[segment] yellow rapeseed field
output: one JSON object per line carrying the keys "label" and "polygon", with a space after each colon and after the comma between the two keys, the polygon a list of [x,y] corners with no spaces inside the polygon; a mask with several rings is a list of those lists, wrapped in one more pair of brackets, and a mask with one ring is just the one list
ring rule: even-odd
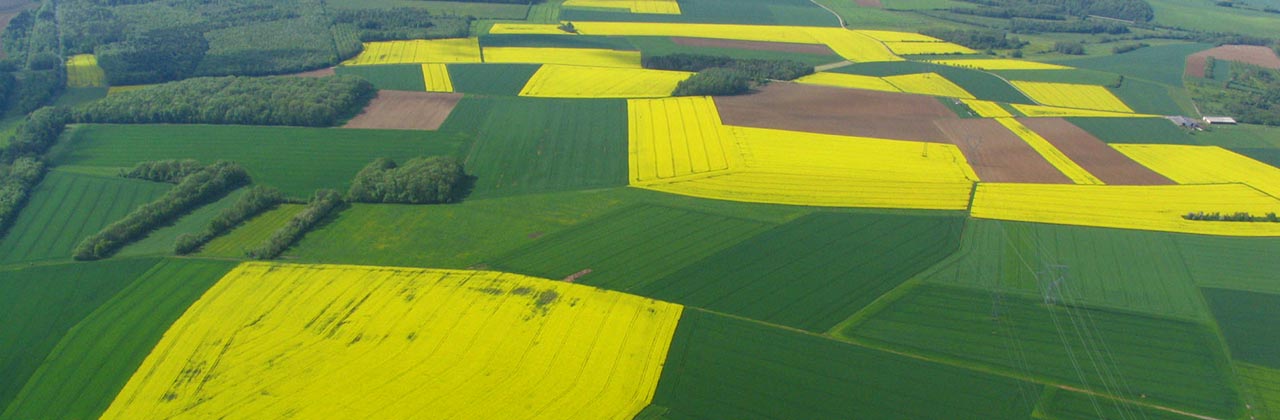
{"label": "yellow rapeseed field", "polygon": [[991,101],[972,99],[964,99],[961,101],[980,116],[986,118],[990,118],[1009,117],[1013,116],[1011,113],[998,103]]}
{"label": "yellow rapeseed field", "polygon": [[963,46],[947,42],[892,42],[886,41],[885,44],[893,53],[901,55],[938,54],[972,54],[977,53],[973,50]]}
{"label": "yellow rapeseed field", "polygon": [[681,13],[678,3],[674,0],[567,0],[561,5],[565,7],[584,7],[597,8],[626,9],[632,13],[655,14],[672,14],[677,15]]}
{"label": "yellow rapeseed field", "polygon": [[555,65],[547,64],[540,67],[520,92],[520,96],[579,98],[645,98],[670,96],[678,83],[690,77],[694,73],[643,69],[592,67]]}
{"label": "yellow rapeseed field", "polygon": [[1189,212],[1224,213],[1247,212],[1257,215],[1280,211],[1280,200],[1243,184],[1146,186],[1017,184],[983,183],[978,186],[971,211],[972,216],[978,218],[1073,225],[1234,236],[1280,236],[1280,223],[1253,223],[1185,220],[1181,217]]}
{"label": "yellow rapeseed field", "polygon": [[1073,161],[1048,141],[1013,118],[994,118],[1000,123],[1026,142],[1051,164],[1076,184],[1103,184],[1103,182]]}
{"label": "yellow rapeseed field", "polygon": [[943,42],[939,39],[918,33],[892,31],[874,30],[854,30],[853,32],[859,33],[883,42]]}
{"label": "yellow rapeseed field", "polygon": [[1028,61],[1008,59],[947,59],[945,60],[929,60],[929,62],[957,67],[985,70],[1040,70],[1069,69],[1070,67],[1052,64]]}
{"label": "yellow rapeseed field", "polygon": [[452,39],[418,40],[371,42],[364,43],[364,50],[358,55],[342,63],[344,65],[365,65],[388,64],[421,63],[480,63],[480,50],[477,38],[457,38]]}
{"label": "yellow rapeseed field", "polygon": [[972,94],[942,76],[935,73],[919,73],[884,77],[885,80],[904,92],[910,93],[961,98],[975,98]]}
{"label": "yellow rapeseed field", "polygon": [[880,77],[827,72],[818,72],[795,80],[797,83],[848,88],[893,92],[902,92],[897,87]]}
{"label": "yellow rapeseed field", "polygon": [[957,147],[947,144],[852,137],[722,125],[710,98],[672,98],[665,100],[630,100],[630,184],[637,187],[683,195],[714,199],[781,204],[856,207],[943,209],[966,209],[972,183],[978,179]]}
{"label": "yellow rapeseed field", "polygon": [[454,90],[446,64],[440,63],[431,63],[427,64],[422,64],[422,69],[425,85],[425,90],[429,92],[453,92]]}
{"label": "yellow rapeseed field", "polygon": [[1275,197],[1280,198],[1280,170],[1268,164],[1217,146],[1200,146],[1153,144],[1114,144],[1114,148],[1135,161],[1180,184],[1207,184],[1242,183],[1253,187]]}
{"label": "yellow rapeseed field", "polygon": [[496,272],[329,265],[303,265],[250,262],[235,268],[186,311],[164,336],[104,413],[104,419],[181,418],[428,418],[505,419],[562,418],[630,419],[651,401],[682,308],[678,305],[562,282]]}
{"label": "yellow rapeseed field", "polygon": [[106,85],[105,74],[102,68],[99,66],[95,55],[91,54],[78,54],[67,58],[66,67],[67,87],[77,88],[78,87],[101,87]]}
{"label": "yellow rapeseed field", "polygon": [[1047,118],[1070,117],[1100,117],[1123,118],[1146,117],[1154,117],[1150,115],[1121,112],[1102,111],[1073,108],[1067,108],[1037,105],[1011,104],[1011,106],[1021,113],[1028,117],[1043,117]]}
{"label": "yellow rapeseed field", "polygon": [[[889,61],[900,61],[904,59],[895,55],[880,41],[861,33],[840,28],[789,26],[683,23],[614,22],[573,22],[578,34],[608,36],[676,36],[702,38],[826,45],[843,58],[856,62]],[[496,23],[488,31],[492,34],[550,34],[573,35],[559,29],[556,24],[522,24]]]}
{"label": "yellow rapeseed field", "polygon": [[1101,86],[1063,83],[1020,81],[1011,81],[1013,85],[1032,99],[1046,105],[1073,108],[1132,113],[1133,111],[1122,101],[1105,88]]}
{"label": "yellow rapeseed field", "polygon": [[529,63],[575,65],[601,67],[640,68],[641,53],[636,51],[578,48],[548,48],[526,47],[487,47],[483,49],[484,63]]}

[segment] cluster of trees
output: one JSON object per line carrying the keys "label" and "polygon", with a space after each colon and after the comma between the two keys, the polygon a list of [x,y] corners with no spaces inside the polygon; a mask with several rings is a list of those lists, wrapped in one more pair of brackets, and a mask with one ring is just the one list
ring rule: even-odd
{"label": "cluster of trees", "polygon": [[696,72],[698,73],[678,84],[672,95],[679,96],[712,95],[735,95],[748,92],[753,84],[763,84],[770,80],[792,80],[813,73],[814,67],[792,60],[748,59],[737,59],[724,56],[679,53],[667,55],[642,57],[642,67],[652,69]]}
{"label": "cluster of trees", "polygon": [[141,206],[129,214],[79,243],[72,254],[76,260],[95,260],[107,257],[125,245],[142,238],[151,231],[172,222],[182,215],[202,205],[224,196],[231,191],[249,183],[250,179],[246,171],[236,163],[219,161],[198,172],[190,175],[159,199]]}
{"label": "cluster of trees", "polygon": [[191,76],[209,49],[209,43],[201,32],[188,30],[184,27],[174,29],[159,29],[138,33],[132,33],[120,41],[100,45],[94,50],[100,67],[104,70],[108,84],[113,85],[129,85],[155,83],[182,79]]}
{"label": "cluster of trees", "polygon": [[977,50],[1012,49],[1017,49],[1029,44],[1015,36],[1009,36],[1006,31],[985,29],[956,29],[934,28],[921,30],[919,33]]}
{"label": "cluster of trees", "polygon": [[1050,20],[1061,20],[1073,17],[1097,16],[1135,22],[1147,22],[1154,18],[1154,12],[1150,4],[1144,0],[962,0],[967,2],[981,5],[977,8],[952,10],[956,13],[976,14],[990,17],[1009,18],[1017,17]]}
{"label": "cluster of trees", "polygon": [[231,206],[218,213],[200,233],[185,233],[177,237],[174,245],[176,254],[183,255],[193,252],[213,239],[229,232],[234,228],[257,215],[274,208],[281,203],[285,202],[285,197],[278,189],[262,186],[255,186],[242,196]]}
{"label": "cluster of trees", "polygon": [[1280,222],[1280,219],[1275,212],[1268,213],[1263,216],[1256,216],[1246,212],[1240,212],[1224,214],[1216,212],[1212,213],[1198,212],[1191,212],[1183,215],[1183,218],[1188,220],[1203,221],[1225,221],[1248,222],[1271,222],[1275,223]]}
{"label": "cluster of trees", "polygon": [[1138,49],[1144,48],[1150,46],[1150,44],[1139,42],[1140,43],[1116,46],[1112,48],[1112,54],[1122,54],[1134,51]]}
{"label": "cluster of trees", "polygon": [[233,77],[195,78],[117,94],[73,109],[74,121],[88,123],[184,123],[309,126],[330,126],[360,111],[376,93],[370,82],[351,76],[339,76],[322,78],[272,77],[252,78]]}
{"label": "cluster of trees", "polygon": [[28,157],[18,159],[7,165],[0,165],[0,237],[2,237],[17,216],[29,196],[31,191],[42,178],[45,172],[44,164],[40,160]]}
{"label": "cluster of trees", "polygon": [[1082,43],[1074,41],[1058,41],[1054,43],[1053,51],[1063,54],[1072,55],[1082,55],[1086,53]]}
{"label": "cluster of trees", "polygon": [[1129,28],[1123,24],[1115,22],[1097,21],[1082,19],[1069,19],[1060,21],[1018,18],[1014,18],[1009,20],[1009,31],[1016,33],[1032,34],[1048,32],[1065,33],[1106,34],[1123,34],[1129,32]]}
{"label": "cluster of trees", "polygon": [[468,178],[464,171],[462,163],[454,157],[413,158],[400,165],[389,159],[379,158],[367,165],[356,175],[348,192],[348,197],[351,201],[371,203],[396,203],[419,204],[450,203],[458,200],[465,192]]}
{"label": "cluster of trees", "polygon": [[730,69],[720,68],[711,68],[699,72],[679,83],[673,92],[673,96],[737,95],[746,93],[751,89],[752,80],[741,73]]}
{"label": "cluster of trees", "polygon": [[469,25],[474,18],[467,16],[445,16],[437,15],[427,10],[416,8],[394,8],[390,9],[368,9],[342,10],[334,12],[333,23],[340,25],[346,24],[357,28],[360,41],[378,41],[404,39],[425,39],[466,37],[469,33]]}
{"label": "cluster of trees", "polygon": [[121,177],[151,181],[177,184],[189,175],[203,170],[205,166],[192,159],[182,160],[164,160],[140,162],[131,169],[127,170],[120,170]]}
{"label": "cluster of trees", "polygon": [[246,256],[260,260],[271,259],[281,254],[310,230],[344,204],[340,193],[334,190],[317,190],[304,209],[289,220],[287,224],[278,230],[269,238],[257,247],[246,251]]}
{"label": "cluster of trees", "polygon": [[12,162],[19,157],[33,157],[41,155],[53,145],[69,121],[70,115],[65,108],[55,107],[45,107],[28,114],[16,129],[14,134],[9,139],[9,144],[0,151],[0,162]]}
{"label": "cluster of trees", "polygon": [[0,36],[7,57],[0,64],[0,112],[7,110],[22,114],[28,113],[48,103],[62,91],[65,85],[65,68],[59,44],[58,24],[56,17],[56,2],[45,2],[40,8],[22,11],[13,18]]}

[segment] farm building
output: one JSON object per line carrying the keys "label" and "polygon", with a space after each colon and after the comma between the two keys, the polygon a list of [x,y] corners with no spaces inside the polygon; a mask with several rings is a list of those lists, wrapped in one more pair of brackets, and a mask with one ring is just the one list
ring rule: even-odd
{"label": "farm building", "polygon": [[1202,118],[1206,123],[1211,124],[1237,124],[1236,120],[1231,117],[1222,117],[1206,116]]}

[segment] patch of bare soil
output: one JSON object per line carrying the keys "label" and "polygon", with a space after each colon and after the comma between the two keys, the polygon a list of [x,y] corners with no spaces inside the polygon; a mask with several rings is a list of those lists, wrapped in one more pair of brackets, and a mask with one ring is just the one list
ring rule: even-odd
{"label": "patch of bare soil", "polygon": [[[1280,58],[1273,49],[1263,46],[1239,45],[1225,45],[1199,52],[1194,54],[1187,59],[1190,63],[1190,57],[1213,57],[1217,60],[1221,60],[1241,62],[1274,69],[1280,69]],[[1203,65],[1201,72],[1203,75]]]}
{"label": "patch of bare soil", "polygon": [[332,76],[336,74],[335,69],[331,67],[329,68],[320,69],[309,71],[290,74],[288,76],[301,77],[309,77],[314,78],[327,77]]}
{"label": "patch of bare soil", "polygon": [[1073,161],[1107,184],[1120,185],[1174,185],[1174,182],[1125,156],[1084,130],[1079,128],[1060,118],[1024,118],[1019,121],[1043,137]]}
{"label": "patch of bare soil", "polygon": [[1206,76],[1207,55],[1194,54],[1187,57],[1184,71],[1187,76],[1199,78],[1205,78]]}
{"label": "patch of bare soil", "polygon": [[881,0],[855,0],[855,3],[861,6],[865,7],[882,8],[883,6]]}
{"label": "patch of bare soil", "polygon": [[674,37],[670,39],[678,45],[715,48],[726,48],[752,50],[827,55],[836,55],[833,51],[825,45],[751,41],[729,40],[701,38]]}
{"label": "patch of bare soil", "polygon": [[929,96],[806,85],[782,82],[773,82],[748,95],[714,97],[722,122],[729,125],[799,131],[840,135],[938,142],[951,142],[950,138],[930,121],[940,119],[955,119],[956,115],[935,99]]}
{"label": "patch of bare soil", "polygon": [[409,129],[426,130],[437,130],[445,120],[462,97],[461,93],[449,93],[392,91],[379,91],[377,95],[361,113],[349,121],[343,128]]}
{"label": "patch of bare soil", "polygon": [[1059,184],[1069,184],[1073,182],[1054,167],[1028,144],[996,121],[991,119],[953,119],[934,121],[936,125],[943,130],[960,149],[981,180],[987,182],[1044,183]]}

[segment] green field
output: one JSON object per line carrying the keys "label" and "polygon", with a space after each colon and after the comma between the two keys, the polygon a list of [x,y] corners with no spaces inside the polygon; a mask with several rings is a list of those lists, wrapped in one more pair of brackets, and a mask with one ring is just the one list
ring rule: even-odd
{"label": "green field", "polygon": [[386,90],[396,90],[422,92],[426,90],[425,81],[421,64],[388,64],[381,65],[338,66],[334,69],[336,74],[360,77],[372,83],[377,89]]}
{"label": "green field", "polygon": [[953,252],[958,245],[963,222],[960,217],[848,213],[814,213],[765,232],[638,289],[634,293],[659,299],[812,331],[825,331],[918,272],[927,268]]}
{"label": "green field", "polygon": [[1246,400],[1252,408],[1249,410],[1250,418],[1258,419],[1271,418],[1280,418],[1280,370],[1242,363],[1236,363],[1236,372],[1244,384],[1246,392]]}
{"label": "green field", "polygon": [[517,95],[540,66],[536,64],[478,64],[456,63],[447,65],[451,81],[456,92],[485,95],[505,95],[512,96]]}
{"label": "green field", "polygon": [[830,70],[837,73],[855,74],[884,77],[895,75],[932,72],[943,76],[954,83],[960,86],[979,99],[1010,103],[1031,104],[1035,103],[1009,84],[995,75],[981,71],[941,65],[923,62],[905,61],[903,62],[890,62],[860,63]]}
{"label": "green field", "polygon": [[885,303],[859,322],[837,332],[855,341],[1002,372],[1017,377],[1060,384],[1220,418],[1236,418],[1244,409],[1223,347],[1214,331],[1202,324],[1101,309],[1057,304],[1046,305],[1042,299],[957,287],[927,285],[907,292],[898,300]]}
{"label": "green field", "polygon": [[566,7],[561,9],[560,19],[570,21],[613,21],[702,23],[818,26],[839,26],[839,22],[834,15],[805,0],[678,0],[681,11],[679,15],[650,14],[634,14],[624,10],[591,9]]}
{"label": "green field", "polygon": [[868,418],[891,419],[1027,419],[1040,392],[1038,386],[1010,379],[860,347],[820,337],[687,308],[678,326],[652,404],[667,409],[665,419],[756,419],[779,418],[802,419]]}
{"label": "green field", "polygon": [[1199,43],[1176,43],[1178,44],[1158,45],[1142,48],[1126,53],[1084,58],[1054,61],[1059,64],[1086,69],[1122,74],[1129,78],[1137,78],[1179,88],[1183,87],[1183,76],[1186,56],[1211,47],[1214,45]]}
{"label": "green field", "polygon": [[1259,11],[1237,8],[1219,7],[1213,2],[1193,0],[1151,0],[1150,3],[1155,12],[1155,23],[1163,25],[1212,32],[1235,33],[1263,37],[1273,37],[1280,21],[1280,17]]}
{"label": "green field", "polygon": [[0,241],[0,265],[29,261],[60,260],[70,261],[74,247],[83,239],[121,218],[141,205],[159,198],[172,185],[113,177],[104,177],[51,171],[33,191],[27,204],[16,219],[14,225]]}
{"label": "green field", "polygon": [[627,113],[625,100],[552,99],[513,97],[467,98],[459,103],[441,130],[472,133],[476,140],[465,162],[467,172],[477,178],[471,197],[478,198],[527,193],[622,186],[627,184]]}
{"label": "green field", "polygon": [[1007,294],[1011,293],[1038,299],[1059,277],[1064,278],[1053,292],[1072,303],[1188,319],[1207,319],[1208,314],[1190,274],[1183,264],[1183,251],[1174,242],[1174,234],[1154,232],[984,220],[969,220],[960,252],[918,277],[929,282],[963,286]]}
{"label": "green field", "polygon": [[1235,360],[1247,362],[1271,368],[1280,369],[1280,352],[1276,351],[1276,344],[1280,342],[1280,324],[1276,323],[1280,316],[1280,294],[1271,294],[1212,288],[1204,288],[1203,293],[1224,336]]}
{"label": "green field", "polygon": [[186,125],[81,125],[67,133],[50,160],[55,164],[80,167],[119,168],[131,167],[140,161],[191,158],[207,163],[217,160],[235,161],[246,168],[256,183],[275,187],[293,197],[307,197],[318,188],[334,188],[345,190],[356,173],[375,158],[384,157],[400,160],[431,155],[462,155],[469,140],[466,136],[455,133],[420,131],[244,126]]}
{"label": "green field", "polygon": [[1196,144],[1196,138],[1202,133],[1197,133],[1195,138],[1186,130],[1163,118],[1067,118],[1068,121],[1091,134],[1106,143],[1170,144]]}
{"label": "green field", "polygon": [[269,239],[274,232],[284,225],[297,213],[303,209],[304,205],[294,204],[282,204],[276,208],[263,213],[237,227],[227,234],[214,239],[202,247],[197,255],[205,257],[232,258],[244,258],[246,250]]}
{"label": "green field", "polygon": [[144,238],[126,246],[116,254],[123,256],[156,255],[173,255],[174,244],[178,236],[188,233],[196,233],[204,230],[212,219],[224,209],[234,204],[239,197],[249,190],[246,188],[242,188],[228,194],[215,202],[206,204],[192,211],[170,224],[159,228],[151,232]]}
{"label": "green field", "polygon": [[676,44],[670,37],[629,37],[631,44],[641,51],[643,56],[655,56],[681,53],[692,54],[720,55],[740,59],[771,59],[792,60],[815,66],[842,61],[843,58],[833,54],[815,54],[752,50],[748,49],[728,48],[694,47]]}
{"label": "green field", "polygon": [[1158,115],[1194,115],[1194,109],[1189,107],[1184,110],[1174,98],[1174,94],[1186,95],[1179,89],[1175,89],[1156,83],[1131,78],[1127,78],[1119,88],[1107,88],[1134,111],[1140,113]]}
{"label": "green field", "polygon": [[330,7],[341,9],[380,9],[406,7],[424,9],[443,15],[465,15],[485,19],[524,19],[530,7],[524,4],[508,4],[496,3],[434,0],[430,1],[412,0],[337,0],[326,2]]}
{"label": "green field", "polygon": [[71,107],[77,105],[94,101],[103,98],[107,95],[108,88],[104,87],[91,87],[87,88],[68,88],[54,101],[53,106]]}
{"label": "green field", "polygon": [[1229,148],[1234,152],[1271,165],[1280,168],[1280,149],[1272,148]]}
{"label": "green field", "polygon": [[1037,409],[1037,419],[1072,420],[1117,419],[1176,420],[1192,420],[1198,418],[1183,415],[1135,403],[1054,388],[1048,388]]}
{"label": "green field", "polygon": [[160,262],[86,316],[63,336],[8,408],[3,410],[0,418],[24,419],[47,418],[95,418],[104,411],[171,324],[197,299],[224,274],[234,266],[232,262],[186,259],[167,259]]}
{"label": "green field", "polygon": [[1119,79],[1119,75],[1107,72],[1083,69],[1068,69],[1064,70],[999,70],[990,72],[1009,80],[1064,83],[1098,85],[1105,86],[1114,84]]}
{"label": "green field", "polygon": [[1196,283],[1203,287],[1253,291],[1280,294],[1280,282],[1276,282],[1276,273],[1280,272],[1280,263],[1274,256],[1280,254],[1280,238],[1246,238],[1196,235],[1178,235],[1174,238],[1184,257],[1184,261]]}
{"label": "green field", "polygon": [[70,263],[0,271],[0,325],[5,325],[0,330],[0,372],[0,411],[4,411],[17,396],[24,385],[68,331],[157,263],[157,259],[115,259],[107,261],[88,263]]}
{"label": "green field", "polygon": [[586,48],[620,50],[637,50],[627,37],[613,36],[579,35],[572,36],[541,34],[490,34],[479,37],[479,43],[481,47],[527,47],[550,48]]}
{"label": "green field", "polygon": [[654,205],[640,204],[619,209],[561,232],[549,235],[494,261],[491,265],[497,269],[556,279],[591,270],[574,282],[623,291],[632,291],[773,226],[767,223],[738,217]]}
{"label": "green field", "polygon": [[843,18],[847,27],[863,29],[877,29],[900,30],[906,28],[941,27],[963,27],[963,25],[956,23],[909,12],[883,10],[878,8],[858,6],[855,2],[846,0],[815,0],[815,2],[833,10]]}
{"label": "green field", "polygon": [[1213,145],[1234,148],[1280,148],[1280,127],[1275,127],[1247,124],[1228,126],[1216,125],[1203,132],[1197,132],[1195,137],[1198,144]]}

